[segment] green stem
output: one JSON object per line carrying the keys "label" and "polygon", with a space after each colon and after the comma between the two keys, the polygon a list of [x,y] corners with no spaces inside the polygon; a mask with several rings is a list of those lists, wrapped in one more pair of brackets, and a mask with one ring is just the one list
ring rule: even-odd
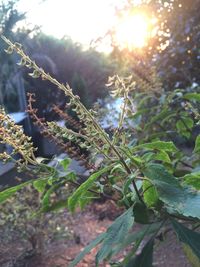
{"label": "green stem", "polygon": [[[14,50],[29,64],[31,69],[33,69],[41,75],[42,79],[50,81],[53,84],[57,86],[60,90],[64,91],[65,94],[75,101],[77,106],[81,109],[83,113],[85,113],[90,120],[96,130],[100,131],[99,132],[102,136],[104,140],[110,147],[119,159],[124,167],[128,174],[132,174],[130,169],[117,149],[112,143],[111,141],[105,132],[96,121],[93,116],[80,101],[79,97],[74,95],[69,85],[67,83],[66,85],[62,84],[48,74],[33,61],[31,60],[29,56],[26,55],[23,51],[18,45],[14,44],[4,36],[1,36],[4,41]],[[141,202],[144,203],[142,197],[141,197],[136,185],[134,181],[132,182],[133,186],[136,193]]]}

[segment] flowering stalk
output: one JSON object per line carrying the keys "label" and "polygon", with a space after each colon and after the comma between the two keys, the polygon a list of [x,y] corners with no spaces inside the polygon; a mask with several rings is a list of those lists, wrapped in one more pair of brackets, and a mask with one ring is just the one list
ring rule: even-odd
{"label": "flowering stalk", "polygon": [[5,152],[0,155],[2,156],[0,156],[4,161],[12,158],[12,155],[16,154],[20,154],[24,161],[25,165],[29,163],[36,165],[36,160],[34,155],[34,151],[37,150],[33,147],[33,143],[31,141],[31,137],[29,137],[24,134],[22,126],[16,125],[14,121],[5,113],[4,109],[0,108],[0,144],[7,144],[11,146],[13,150],[11,153],[11,155],[7,155]]}
{"label": "flowering stalk", "polygon": [[[129,167],[123,157],[120,153],[107,134],[98,123],[95,119],[93,115],[94,111],[87,109],[80,101],[80,97],[73,94],[72,90],[68,84],[63,84],[59,82],[54,78],[52,78],[50,74],[47,73],[41,68],[25,54],[20,43],[13,43],[5,37],[3,35],[2,38],[9,46],[7,50],[5,50],[8,54],[12,54],[14,51],[21,56],[21,61],[17,64],[25,66],[33,71],[30,75],[34,78],[39,78],[40,76],[43,80],[47,80],[58,87],[61,90],[70,98],[70,105],[74,107],[73,111],[74,110],[81,121],[83,121],[86,126],[85,130],[90,141],[91,142],[98,146],[100,141],[103,146],[108,146],[111,153],[111,150],[119,160],[121,164],[125,169],[128,174],[131,174],[131,171]],[[137,195],[141,202],[143,202],[134,180],[132,183]],[[102,149],[102,153],[105,154],[103,151]]]}

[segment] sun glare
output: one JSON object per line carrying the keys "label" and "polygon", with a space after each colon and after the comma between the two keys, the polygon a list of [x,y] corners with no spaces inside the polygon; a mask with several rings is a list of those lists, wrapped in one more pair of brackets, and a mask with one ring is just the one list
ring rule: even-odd
{"label": "sun glare", "polygon": [[[55,36],[57,38],[62,38],[63,36],[67,36],[71,37],[73,41],[83,44],[86,48],[90,46],[92,41],[99,39],[99,37],[106,36],[106,33],[111,31],[114,35],[111,40],[108,38],[95,48],[102,52],[102,51],[108,53],[113,50],[110,41],[115,40],[115,44],[120,48],[127,48],[131,49],[136,48],[141,51],[148,43],[149,39],[153,36],[152,31],[157,27],[154,27],[156,23],[151,20],[147,13],[140,9],[135,10],[131,13],[121,14],[120,17],[116,14],[116,7],[120,7],[120,3],[124,2],[121,0],[103,0],[99,1],[95,0],[75,0],[71,1],[63,0],[59,0],[59,5],[56,5],[54,0],[43,1],[39,0],[19,0],[19,9],[22,13],[27,11],[26,20],[27,24],[40,25],[43,32],[47,34]],[[25,24],[23,20],[19,25],[23,26]],[[135,3],[140,2],[140,0],[135,0]],[[102,15],[104,19],[102,21]]]}
{"label": "sun glare", "polygon": [[118,25],[115,30],[116,41],[119,46],[123,48],[140,48],[144,47],[147,43],[150,33],[150,22],[146,16],[142,14],[133,14],[121,19]]}

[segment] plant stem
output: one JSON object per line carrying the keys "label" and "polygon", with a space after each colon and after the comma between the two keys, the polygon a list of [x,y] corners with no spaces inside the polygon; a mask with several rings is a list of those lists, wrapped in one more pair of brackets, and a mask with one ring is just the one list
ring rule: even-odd
{"label": "plant stem", "polygon": [[[74,95],[72,91],[72,90],[68,84],[65,85],[60,83],[60,82],[53,78],[52,78],[50,74],[48,74],[33,61],[31,60],[29,56],[26,55],[20,47],[16,44],[14,44],[4,36],[0,37],[14,50],[23,58],[26,63],[25,64],[25,65],[29,64],[31,70],[32,69],[38,73],[42,78],[42,79],[50,81],[53,84],[57,86],[60,90],[64,91],[65,94],[75,101],[76,104],[80,109],[83,113],[87,115],[87,118],[89,118],[93,126],[101,135],[104,140],[110,147],[116,155],[125,169],[128,174],[132,174],[130,169],[123,158],[120,154],[116,147],[113,145],[110,139],[102,128],[97,122],[93,116],[90,111],[88,111],[86,107],[80,102],[80,98],[79,97]],[[135,191],[140,201],[144,204],[144,202],[139,192],[135,183],[135,181],[132,182]]]}

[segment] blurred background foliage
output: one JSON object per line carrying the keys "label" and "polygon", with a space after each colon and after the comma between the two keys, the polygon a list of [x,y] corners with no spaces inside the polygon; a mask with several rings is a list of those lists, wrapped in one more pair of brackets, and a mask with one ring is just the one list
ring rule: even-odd
{"label": "blurred background foliage", "polygon": [[[148,0],[150,1],[143,0],[139,5],[135,3],[136,1],[129,0],[124,8],[117,11],[119,17],[125,12],[136,9],[141,12],[145,12],[150,17],[154,17],[158,20],[156,22],[157,34],[148,40],[148,45],[142,48],[142,52],[138,54],[138,50],[134,49],[131,51],[128,49],[119,49],[117,43],[113,41],[113,50],[112,55],[121,67],[122,71],[126,71],[130,73],[130,71],[140,72],[143,77],[148,77],[148,73],[145,73],[144,65],[149,66],[146,68],[150,70],[150,66],[156,66],[158,77],[161,79],[163,88],[171,91],[178,88],[185,88],[196,85],[199,85],[200,57],[199,48],[198,44],[200,40],[200,18],[199,14],[200,2],[197,0],[189,1],[191,0]],[[114,40],[111,30],[111,33],[112,40]]]}
{"label": "blurred background foliage", "polygon": [[[25,44],[23,44],[28,54],[35,60],[37,64],[43,68],[61,82],[64,83],[68,82],[71,87],[73,88],[75,93],[79,95],[83,103],[89,108],[98,98],[102,98],[107,94],[105,88],[107,77],[111,74],[113,69],[112,64],[105,55],[99,53],[92,49],[87,50],[85,51],[81,45],[73,42],[70,38],[64,38],[60,40],[46,35],[42,33],[39,33],[32,38],[27,39]],[[40,99],[39,103],[37,103],[40,115],[41,114],[47,118],[50,116],[52,105],[56,104],[61,107],[67,102],[63,94],[59,92],[48,83],[38,80],[34,80],[27,75],[26,71],[24,71],[24,75],[27,85],[28,91],[36,93],[36,98]]]}
{"label": "blurred background foliage", "polygon": [[[99,98],[103,98],[107,93],[105,89],[105,85],[107,78],[113,71],[113,65],[107,56],[92,49],[85,50],[82,45],[74,42],[68,37],[59,40],[51,36],[46,35],[40,31],[38,27],[31,29],[22,28],[18,29],[16,27],[17,22],[24,19],[27,14],[21,14],[17,11],[16,6],[17,1],[2,1],[0,7],[1,22],[0,29],[2,34],[22,44],[26,52],[43,68],[57,79],[63,83],[68,82],[74,89],[86,106],[89,107]],[[34,92],[39,100],[36,105],[39,115],[49,119],[53,118],[51,113],[52,103],[61,106],[66,102],[64,95],[54,90],[53,86],[43,81],[35,80],[28,76],[26,70],[16,68],[16,58],[5,56],[3,41],[0,41],[1,50],[0,53],[1,66],[0,73],[1,77],[0,102],[6,108],[8,112],[16,112],[20,110],[19,98],[21,97],[13,79],[16,72],[20,72],[20,74],[23,78],[26,92]]]}
{"label": "blurred background foliage", "polygon": [[[116,73],[123,75],[130,74],[132,75],[137,84],[136,88],[139,92],[143,91],[153,90],[156,95],[164,94],[168,91],[172,91],[178,89],[183,89],[189,92],[199,85],[200,56],[198,43],[199,43],[200,33],[199,14],[200,2],[196,0],[191,1],[187,0],[144,0],[139,2],[130,0],[126,1],[124,7],[116,8],[116,15],[120,17],[124,13],[134,10],[145,12],[149,17],[153,17],[157,18],[156,27],[157,34],[153,38],[149,38],[148,45],[142,48],[142,51],[135,49],[120,48],[116,42],[114,36],[115,33],[110,29],[107,34],[111,37],[112,53],[108,54],[98,52],[93,48],[86,48],[67,37],[60,39],[44,34],[38,26],[32,29],[16,27],[17,23],[25,18],[27,14],[22,14],[17,10],[16,5],[20,0],[4,1],[0,5],[0,12],[1,20],[0,29],[1,33],[15,41],[22,43],[25,51],[43,68],[57,79],[63,83],[68,82],[77,95],[78,94],[85,105],[90,108],[99,98],[103,99],[107,94],[106,84],[108,77]],[[22,111],[26,105],[26,101],[25,96],[26,92],[34,92],[38,100],[35,107],[38,108],[38,116],[51,120],[56,118],[52,111],[52,105],[56,104],[63,109],[66,100],[62,93],[54,90],[54,86],[45,81],[31,78],[25,69],[20,69],[13,63],[18,60],[14,56],[8,57],[1,48],[0,52],[0,102],[5,107],[8,112]],[[4,49],[4,44],[0,40],[0,46]],[[22,98],[25,100],[20,104]]]}
{"label": "blurred background foliage", "polygon": [[[0,68],[0,104],[6,106],[8,110],[14,110],[16,107],[19,111],[19,108],[17,96],[17,91],[15,86],[11,81],[11,76],[13,76],[16,71],[16,67],[14,62],[13,57],[8,57],[6,56],[4,51],[5,45],[1,39],[0,41],[0,63],[1,61]],[[16,35],[13,33],[13,29],[17,22],[24,19],[24,14],[21,14],[16,10],[15,5],[18,1],[1,1],[0,6],[0,30],[1,34],[8,36],[10,38],[12,38]]]}

